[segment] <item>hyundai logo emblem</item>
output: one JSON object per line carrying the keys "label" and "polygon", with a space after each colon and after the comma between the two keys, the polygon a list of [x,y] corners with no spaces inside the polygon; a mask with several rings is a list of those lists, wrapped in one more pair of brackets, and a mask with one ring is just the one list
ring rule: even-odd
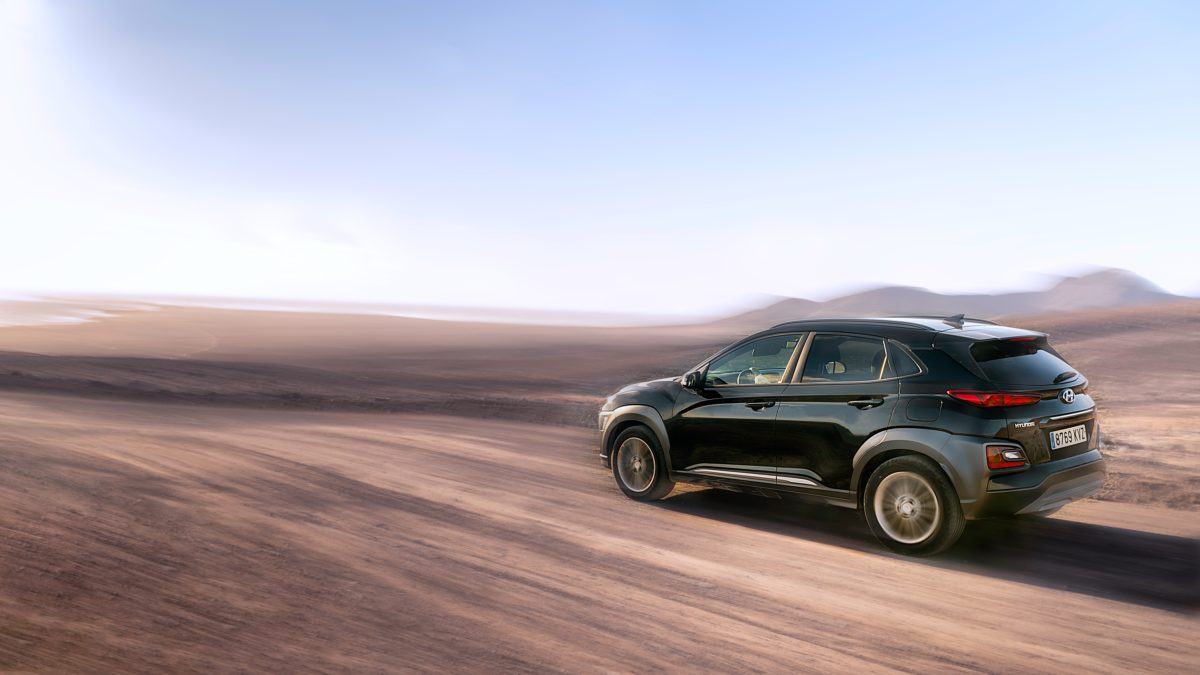
{"label": "hyundai logo emblem", "polygon": [[1059,397],[1062,402],[1066,404],[1072,404],[1075,398],[1075,394],[1073,390],[1068,388],[1061,391]]}

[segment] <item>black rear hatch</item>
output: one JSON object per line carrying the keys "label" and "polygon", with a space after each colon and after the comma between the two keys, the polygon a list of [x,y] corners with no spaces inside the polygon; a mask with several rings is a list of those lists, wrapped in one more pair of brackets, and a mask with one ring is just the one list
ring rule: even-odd
{"label": "black rear hatch", "polygon": [[1067,363],[1049,344],[1046,335],[1028,335],[1001,339],[974,341],[967,350],[975,366],[998,391],[1038,394],[1039,399],[1033,404],[1006,407],[1008,436],[1022,445],[1030,461],[1035,464],[1080,455],[1098,447],[1099,437],[1094,402],[1087,391],[1088,381]]}

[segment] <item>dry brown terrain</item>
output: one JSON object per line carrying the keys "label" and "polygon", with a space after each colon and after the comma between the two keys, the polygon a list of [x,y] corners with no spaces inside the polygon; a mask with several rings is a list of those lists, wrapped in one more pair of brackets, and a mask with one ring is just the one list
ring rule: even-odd
{"label": "dry brown terrain", "polygon": [[0,669],[81,671],[704,670],[966,670],[1187,672],[1199,661],[1200,570],[1197,432],[1200,302],[1023,321],[1053,333],[1059,346],[1091,379],[1101,406],[1114,471],[1102,499],[1075,504],[1046,522],[977,524],[950,554],[930,561],[897,557],[878,546],[855,513],[706,490],[682,490],[655,506],[624,500],[596,460],[592,416],[599,399],[621,383],[680,371],[732,336],[731,326],[645,329],[556,328],[420,321],[408,319],[188,309],[125,312],[91,324],[0,328]]}
{"label": "dry brown terrain", "polygon": [[568,427],[436,417],[249,411],[5,395],[0,427],[2,523],[0,665],[9,668],[148,670],[523,669],[579,670],[716,669],[1081,670],[1146,669],[1181,672],[1195,665],[1196,544],[1193,518],[1172,518],[1134,507],[1136,530],[1109,521],[1128,516],[1083,504],[1048,522],[978,531],[947,558],[924,562],[885,554],[852,513],[707,491],[684,492],[656,506],[623,500],[590,452],[591,433]]}

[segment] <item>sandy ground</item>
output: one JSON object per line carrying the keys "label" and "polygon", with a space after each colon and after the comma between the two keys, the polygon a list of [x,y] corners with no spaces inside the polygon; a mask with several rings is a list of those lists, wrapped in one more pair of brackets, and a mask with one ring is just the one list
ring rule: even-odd
{"label": "sandy ground", "polygon": [[1165,307],[1022,319],[1021,324],[1050,331],[1070,360],[1090,377],[1102,411],[1112,471],[1105,493],[1041,522],[976,524],[949,554],[930,561],[897,557],[878,545],[854,512],[705,490],[681,490],[657,505],[623,499],[595,458],[594,412],[602,396],[629,381],[677,373],[753,325],[616,329],[487,325],[401,319],[178,308],[120,312],[94,323],[0,328],[0,669],[92,671],[697,670],[796,670],[1189,671],[1199,662],[1200,558],[1199,358],[1200,302]]}
{"label": "sandy ground", "polygon": [[[656,506],[623,500],[593,457],[590,432],[567,427],[432,416],[278,412],[8,395],[0,398],[0,581],[0,667],[82,671],[345,670],[815,670],[1188,671],[1198,662],[1196,519],[1186,512],[1130,507],[1118,513],[1085,502],[1048,521],[980,528],[944,559],[912,560],[885,553],[851,511],[789,504],[709,490],[680,492]],[[1138,519],[1154,524],[1149,530],[1121,526]]]}
{"label": "sandy ground", "polygon": [[665,328],[585,328],[450,322],[391,317],[244,311],[195,308],[165,308],[152,312],[112,310],[116,316],[89,324],[0,327],[0,390],[34,391],[146,400],[209,403],[245,407],[427,412],[591,425],[601,398],[627,382],[676,374],[735,337],[729,330],[708,326]]}

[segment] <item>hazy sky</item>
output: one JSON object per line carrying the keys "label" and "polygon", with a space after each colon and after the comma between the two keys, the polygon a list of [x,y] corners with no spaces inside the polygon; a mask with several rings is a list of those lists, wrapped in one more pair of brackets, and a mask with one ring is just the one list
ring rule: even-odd
{"label": "hazy sky", "polygon": [[1178,293],[1200,290],[1200,2],[780,2],[281,2],[124,0],[0,0],[0,291],[185,294],[675,313],[715,309],[756,293],[819,296],[851,286],[889,281],[955,291],[1037,286],[1040,272],[1069,272],[1086,265],[1125,266]]}

